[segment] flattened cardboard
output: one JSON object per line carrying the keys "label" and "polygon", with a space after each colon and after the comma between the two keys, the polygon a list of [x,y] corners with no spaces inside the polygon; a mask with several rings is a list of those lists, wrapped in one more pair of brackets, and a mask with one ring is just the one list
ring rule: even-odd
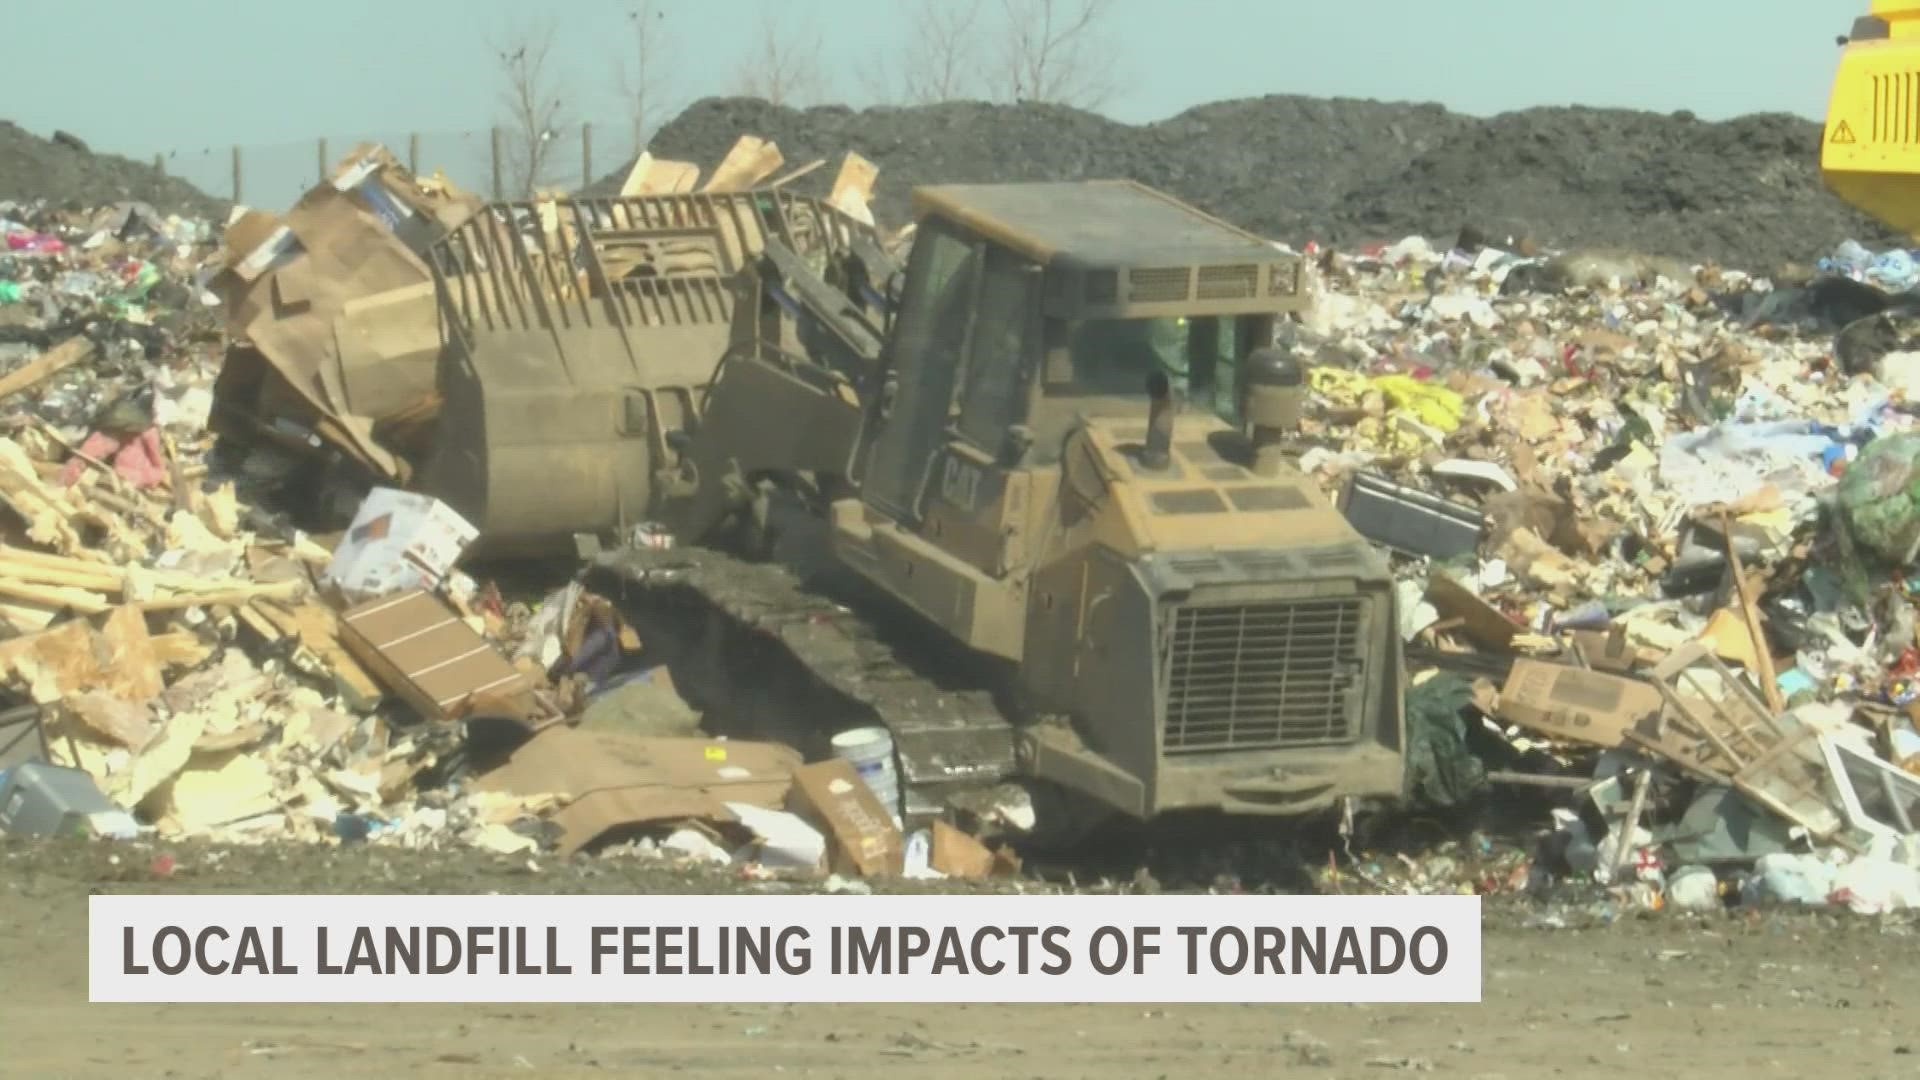
{"label": "flattened cardboard", "polygon": [[1645,718],[1663,713],[1666,702],[1658,687],[1648,683],[1594,671],[1522,658],[1515,660],[1498,700],[1498,718],[1553,738],[1611,748],[1620,746],[1628,731]]}
{"label": "flattened cardboard", "polygon": [[579,851],[615,829],[689,819],[728,824],[738,819],[724,804],[732,802],[779,810],[785,802],[800,758],[795,751],[775,743],[636,736],[557,725],[539,733],[516,749],[507,761],[475,780],[475,790],[522,796],[561,795],[570,800],[549,818],[561,830],[560,849],[564,855]]}
{"label": "flattened cardboard", "polygon": [[372,600],[350,609],[340,617],[340,637],[350,654],[427,720],[453,719],[471,699],[509,700],[532,689],[525,675],[468,625],[448,603],[425,590],[414,589],[391,597]]}
{"label": "flattened cardboard", "polygon": [[1427,597],[1441,617],[1461,619],[1463,633],[1482,647],[1504,652],[1511,651],[1514,638],[1525,631],[1524,627],[1508,617],[1472,591],[1444,573],[1436,572],[1429,578]]}
{"label": "flattened cardboard", "polygon": [[436,367],[440,342],[433,283],[422,282],[346,301],[333,326],[335,349],[330,358],[343,412],[377,422],[413,409],[436,394]]}
{"label": "flattened cardboard", "polygon": [[792,809],[825,826],[829,839],[829,866],[834,872],[856,874],[862,877],[899,876],[904,870],[904,840],[890,815],[847,760],[835,758],[795,769],[790,797]]}
{"label": "flattened cardboard", "polygon": [[929,863],[931,868],[953,878],[975,880],[990,877],[994,872],[996,860],[995,854],[974,837],[942,820],[933,822]]}

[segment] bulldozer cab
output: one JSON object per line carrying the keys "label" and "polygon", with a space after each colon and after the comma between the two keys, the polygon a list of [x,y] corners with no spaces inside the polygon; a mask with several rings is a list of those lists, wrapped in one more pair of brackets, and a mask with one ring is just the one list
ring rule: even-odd
{"label": "bulldozer cab", "polygon": [[1086,417],[1146,417],[1150,375],[1161,373],[1188,407],[1236,425],[1235,372],[1248,352],[1271,342],[1275,320],[1304,306],[1300,260],[1254,236],[1135,183],[1097,181],[1074,183],[940,186],[917,191],[918,225],[886,364],[887,382],[869,417],[861,485],[868,504],[896,522],[918,522],[930,494],[971,506],[990,493],[981,488],[1010,471],[1057,462],[1065,437]]}

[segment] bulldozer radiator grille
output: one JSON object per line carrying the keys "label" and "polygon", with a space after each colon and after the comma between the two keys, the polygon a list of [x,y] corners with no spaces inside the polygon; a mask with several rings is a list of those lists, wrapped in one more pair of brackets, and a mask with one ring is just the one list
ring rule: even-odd
{"label": "bulldozer radiator grille", "polygon": [[1351,707],[1360,682],[1364,599],[1344,598],[1222,606],[1182,606],[1173,610],[1167,657],[1167,708],[1162,749],[1169,753],[1288,747],[1343,742],[1353,738],[1356,710]]}

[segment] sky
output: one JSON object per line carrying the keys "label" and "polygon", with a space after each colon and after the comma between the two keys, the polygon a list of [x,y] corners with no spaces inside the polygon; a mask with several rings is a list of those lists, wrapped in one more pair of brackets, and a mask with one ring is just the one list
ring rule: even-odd
{"label": "sky", "polygon": [[[566,121],[563,158],[575,175],[582,171],[578,123],[591,121],[594,172],[610,172],[632,148],[632,123],[618,68],[634,51],[630,0],[572,0],[545,6],[521,0],[333,0],[325,5],[224,0],[95,0],[96,18],[76,37],[72,0],[5,0],[9,38],[46,46],[12,49],[0,74],[7,118],[34,132],[71,131],[97,150],[146,159],[163,153],[171,171],[230,198],[232,144],[242,145],[243,202],[283,207],[317,177],[319,136],[336,159],[356,140],[377,138],[398,150],[419,131],[422,169],[442,168],[467,186],[485,187],[485,129],[501,117],[502,73],[495,42],[511,40],[544,10],[565,13],[554,32],[549,66]],[[1834,40],[1868,9],[1867,0],[1541,0],[1108,0],[1096,53],[1115,91],[1098,110],[1125,122],[1156,121],[1207,101],[1278,93],[1434,102],[1477,116],[1540,105],[1577,104],[1691,111],[1709,120],[1762,110],[1821,116],[1838,52]],[[652,82],[675,104],[741,89],[740,73],[773,17],[803,44],[818,34],[822,100],[859,106],[877,101],[875,56],[901,63],[912,53],[914,0],[654,0],[658,64]],[[981,47],[1001,40],[1002,0],[978,0]],[[990,71],[993,58],[981,55],[968,70]],[[946,12],[964,11],[971,0],[946,0]]]}

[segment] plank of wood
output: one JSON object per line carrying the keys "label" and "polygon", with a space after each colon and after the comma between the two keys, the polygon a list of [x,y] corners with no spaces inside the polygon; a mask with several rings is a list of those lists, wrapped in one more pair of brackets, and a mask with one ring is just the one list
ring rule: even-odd
{"label": "plank of wood", "polygon": [[190,607],[203,606],[238,605],[259,598],[289,599],[298,595],[306,589],[308,583],[298,580],[247,586],[213,593],[185,593],[139,601],[136,605],[140,610],[148,612],[174,610]]}
{"label": "plank of wood", "polygon": [[0,578],[18,583],[40,586],[59,586],[72,587],[107,593],[118,593],[124,590],[126,582],[125,575],[112,573],[104,565],[81,563],[72,568],[56,568],[35,563],[12,560],[0,552]]}
{"label": "plank of wood", "polygon": [[99,591],[115,591],[125,589],[134,580],[162,589],[178,592],[219,593],[252,587],[253,583],[231,577],[213,578],[173,571],[107,564],[69,556],[55,555],[0,543],[0,573],[10,572],[13,567],[33,568],[20,576],[39,571],[60,572],[94,577],[105,583]]}
{"label": "plank of wood", "polygon": [[775,178],[767,183],[767,187],[776,189],[787,185],[823,167],[826,163],[826,159],[815,159],[807,164],[789,171]]}
{"label": "plank of wood", "polygon": [[753,135],[741,135],[701,191],[708,192],[729,192],[750,190],[777,171],[784,163],[784,159],[776,144]]}
{"label": "plank of wood", "polygon": [[870,203],[878,169],[875,164],[861,155],[850,151],[846,156],[836,176],[828,202],[838,209],[868,224],[872,224]]}
{"label": "plank of wood", "polygon": [[84,336],[76,335],[56,345],[32,361],[0,378],[0,400],[33,388],[60,371],[92,356],[95,350],[95,344]]}
{"label": "plank of wood", "polygon": [[1762,625],[1760,613],[1737,552],[1730,516],[1724,510],[1720,514],[1726,554],[1757,662],[1757,673],[1768,707],[1776,714],[1785,711],[1784,699],[1778,685],[1778,677]]}
{"label": "plank of wood", "polygon": [[95,614],[106,611],[113,606],[99,593],[82,588],[29,584],[0,577],[0,596],[15,600],[56,609],[69,608],[81,614]]}

